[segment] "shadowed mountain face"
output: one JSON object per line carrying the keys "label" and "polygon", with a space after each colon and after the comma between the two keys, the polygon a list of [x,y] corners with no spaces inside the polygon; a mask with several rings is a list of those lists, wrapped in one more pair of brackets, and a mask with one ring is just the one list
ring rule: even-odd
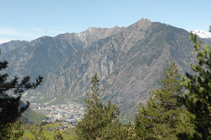
{"label": "shadowed mountain face", "polygon": [[211,38],[202,38],[201,40],[205,42],[207,44],[211,44]]}
{"label": "shadowed mountain face", "polygon": [[170,62],[175,61],[179,67],[182,75],[186,72],[190,72],[189,62],[196,63],[195,54],[191,43],[188,39],[190,34],[187,31],[164,24],[156,22],[152,22],[145,18],[126,28],[115,27],[106,29],[102,28],[91,28],[81,33],[64,34],[53,37],[42,37],[14,50],[2,55],[0,59],[8,61],[10,65],[8,69],[8,73],[22,77],[26,75],[30,75],[34,78],[38,75],[43,75],[45,79],[41,86],[35,91],[27,92],[25,95],[29,98],[33,97],[32,103],[35,101],[45,103],[62,103],[70,101],[82,102],[85,96],[85,92],[91,88],[91,77],[97,71],[103,90],[101,97],[102,102],[112,101],[119,106],[122,114],[134,114],[137,110],[138,103],[145,103],[148,96],[149,91],[163,85],[159,82],[163,77],[163,68],[168,68]]}
{"label": "shadowed mountain face", "polygon": [[181,75],[190,71],[189,63],[191,62],[196,63],[195,52],[194,53],[191,43],[188,39],[190,34],[185,30],[176,28],[168,25],[149,21],[148,19],[141,19],[141,20],[114,35],[94,41],[84,49],[74,53],[67,58],[53,70],[49,72],[43,85],[40,89],[33,93],[28,93],[28,96],[33,94],[33,95],[38,97],[38,99],[44,102],[53,100],[55,101],[50,103],[69,101],[73,100],[78,102],[83,100],[85,96],[85,91],[89,90],[91,86],[91,77],[97,71],[102,87],[104,90],[100,99],[106,102],[111,100],[120,107],[121,112],[124,114],[133,114],[137,109],[138,103],[145,103],[149,91],[163,85],[159,82],[163,76],[163,68],[168,68],[170,61],[175,61],[180,68]]}

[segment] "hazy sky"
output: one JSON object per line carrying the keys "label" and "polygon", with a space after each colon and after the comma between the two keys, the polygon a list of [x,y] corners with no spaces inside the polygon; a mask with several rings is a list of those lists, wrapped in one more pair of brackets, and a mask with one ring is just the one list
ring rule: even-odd
{"label": "hazy sky", "polygon": [[199,29],[206,31],[208,31],[209,27],[211,24],[211,0],[0,0],[0,43],[11,40],[32,40],[45,35],[51,36],[55,36],[62,33],[69,32],[69,33],[76,32],[76,33],[81,32],[91,27],[103,27],[124,26],[126,27],[145,17],[154,22],[160,22],[184,29],[188,31]]}

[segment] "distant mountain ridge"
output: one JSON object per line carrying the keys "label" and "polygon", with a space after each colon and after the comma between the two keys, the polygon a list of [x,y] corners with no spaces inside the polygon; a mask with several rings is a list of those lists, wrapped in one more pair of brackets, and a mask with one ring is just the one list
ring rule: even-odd
{"label": "distant mountain ridge", "polygon": [[201,38],[210,38],[211,40],[211,33],[206,32],[202,30],[193,30],[192,33],[197,35]]}
{"label": "distant mountain ridge", "polygon": [[101,28],[91,27],[85,31],[80,33],[75,34],[81,39],[79,40],[86,41],[84,42],[88,45],[93,42],[106,37],[114,35],[119,32],[125,29],[125,27],[121,27],[115,26],[116,27],[108,28]]}
{"label": "distant mountain ridge", "polygon": [[180,69],[181,74],[192,71],[189,66],[190,62],[196,63],[195,54],[191,43],[188,39],[190,34],[185,30],[157,22],[152,22],[144,18],[128,27],[100,28],[91,28],[81,33],[68,33],[59,35],[55,37],[42,37],[35,40],[6,54],[1,55],[0,60],[8,60],[10,65],[7,71],[20,77],[27,74],[34,78],[38,75],[44,75],[45,79],[41,86],[35,91],[30,91],[25,94],[33,102],[39,102],[46,103],[52,100],[51,104],[62,103],[69,101],[82,102],[85,96],[85,92],[91,88],[91,76],[97,71],[101,86],[104,90],[100,98],[106,103],[109,99],[119,106],[123,115],[128,114],[134,114],[137,110],[138,103],[144,103],[148,97],[148,93],[153,89],[161,86],[160,80],[163,75],[163,68],[167,68],[170,62],[175,61]]}
{"label": "distant mountain ridge", "polygon": [[1,54],[6,53],[12,50],[22,46],[28,43],[28,41],[12,40],[14,41],[8,41],[10,42],[0,44]]}

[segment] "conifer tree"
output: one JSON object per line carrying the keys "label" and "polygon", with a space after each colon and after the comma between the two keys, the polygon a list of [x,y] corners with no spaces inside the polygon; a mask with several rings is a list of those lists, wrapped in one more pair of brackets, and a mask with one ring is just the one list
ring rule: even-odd
{"label": "conifer tree", "polygon": [[64,140],[64,139],[60,131],[57,131],[55,136],[54,134],[54,138],[53,136],[54,140]]}
{"label": "conifer tree", "polygon": [[34,136],[35,138],[31,140],[48,140],[50,139],[44,136],[43,128],[41,126],[40,129],[38,132],[34,131],[30,131],[33,135],[34,133]]}
{"label": "conifer tree", "polygon": [[[191,33],[190,32],[190,36],[189,40],[193,42],[193,46],[196,53],[197,54],[198,64],[193,64],[191,63],[190,65],[192,69],[197,74],[193,75],[186,73],[186,77],[182,77],[182,85],[189,91],[184,98],[185,104],[189,111],[195,115],[195,122],[197,134],[195,135],[194,135],[193,139],[211,139],[211,50],[210,45],[206,45],[202,48],[201,44],[201,40],[198,40],[196,35]],[[210,33],[211,31],[211,26],[210,28]]]}
{"label": "conifer tree", "polygon": [[84,99],[86,100],[84,100],[87,106],[84,116],[80,122],[76,125],[76,135],[77,139],[82,140],[97,140],[95,139],[100,138],[102,139],[108,136],[105,129],[108,125],[109,124],[114,122],[119,113],[119,111],[117,107],[113,104],[110,101],[107,105],[103,105],[103,103],[99,101],[100,92],[102,91],[99,86],[99,81],[97,77],[97,73],[92,77],[91,84],[92,82],[91,92],[93,92],[89,94],[87,91],[87,95],[89,97]]}
{"label": "conifer tree", "polygon": [[30,77],[28,76],[24,77],[19,83],[19,78],[17,77],[13,77],[15,78],[9,81],[7,80],[9,76],[7,73],[3,73],[2,70],[5,70],[8,66],[8,62],[4,61],[5,62],[0,62],[0,72],[1,70],[0,77],[0,139],[11,139],[14,135],[17,139],[17,137],[22,135],[23,134],[22,132],[14,134],[12,130],[13,130],[13,126],[14,126],[18,119],[21,115],[29,106],[29,102],[27,102],[26,106],[22,107],[20,107],[21,92],[22,93],[29,89],[35,89],[41,83],[43,78],[40,75],[36,80],[36,82],[32,83],[30,81]]}
{"label": "conifer tree", "polygon": [[[18,122],[13,124],[13,128],[12,126],[11,131],[13,132],[10,138],[10,139],[14,140],[18,140],[23,136],[24,132],[22,126],[22,124],[23,120],[22,120]],[[1,138],[4,139],[6,138]]]}
{"label": "conifer tree", "polygon": [[161,80],[163,87],[159,89],[155,89],[150,93],[150,97],[148,101],[146,106],[142,105],[141,104],[139,108],[139,112],[136,116],[135,123],[135,128],[137,139],[163,139],[170,140],[177,139],[176,135],[184,131],[190,134],[192,134],[194,130],[194,125],[190,123],[192,118],[193,120],[193,116],[183,107],[182,101],[181,103],[180,98],[183,95],[182,88],[180,84],[180,79],[179,70],[176,65],[175,63],[170,63],[170,65],[168,69],[164,69],[164,79]]}
{"label": "conifer tree", "polygon": [[120,123],[118,120],[112,123],[109,123],[105,129],[104,130],[105,134],[104,132],[104,138],[103,136],[102,140],[109,140],[107,139],[112,140],[137,140],[135,139],[134,130],[134,126],[132,126],[130,122],[128,123],[123,123],[125,124]]}

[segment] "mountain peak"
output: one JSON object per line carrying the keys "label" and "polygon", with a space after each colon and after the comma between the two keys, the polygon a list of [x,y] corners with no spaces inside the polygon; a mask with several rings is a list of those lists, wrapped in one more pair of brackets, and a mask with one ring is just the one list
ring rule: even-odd
{"label": "mountain peak", "polygon": [[190,32],[192,32],[192,33],[197,35],[201,38],[211,38],[211,33],[206,32],[202,30],[194,30]]}
{"label": "mountain peak", "polygon": [[130,26],[129,27],[136,30],[142,29],[143,30],[148,30],[148,29],[151,25],[151,21],[148,19],[144,17],[144,18],[141,19],[135,23]]}
{"label": "mountain peak", "polygon": [[141,19],[137,22],[135,23],[144,22],[150,22],[151,24],[151,21],[145,17]]}
{"label": "mountain peak", "polygon": [[140,20],[146,20],[151,21],[145,17]]}

